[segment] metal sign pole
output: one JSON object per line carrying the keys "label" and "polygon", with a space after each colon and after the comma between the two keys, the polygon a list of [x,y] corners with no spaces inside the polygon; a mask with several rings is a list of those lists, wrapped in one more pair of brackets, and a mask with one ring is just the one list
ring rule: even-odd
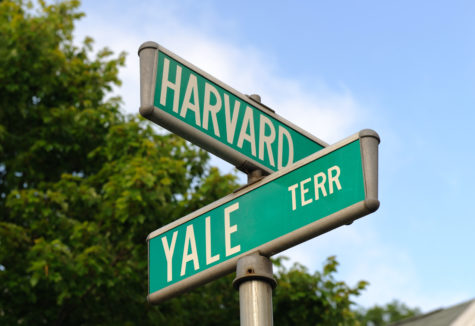
{"label": "metal sign pole", "polygon": [[[273,326],[272,290],[276,285],[276,281],[273,277],[272,263],[268,257],[262,256],[258,252],[238,259],[236,270],[236,277],[232,285],[239,290],[240,314],[240,322],[241,326]],[[264,174],[262,170],[252,170],[248,175],[248,185],[260,180]],[[253,100],[260,102],[260,96],[254,94],[250,96]]]}
{"label": "metal sign pole", "polygon": [[273,326],[272,290],[276,285],[276,281],[273,277],[272,267],[272,263],[269,258],[262,256],[257,253],[255,253],[237,260],[236,277],[232,285],[239,290],[240,312],[240,326]]}

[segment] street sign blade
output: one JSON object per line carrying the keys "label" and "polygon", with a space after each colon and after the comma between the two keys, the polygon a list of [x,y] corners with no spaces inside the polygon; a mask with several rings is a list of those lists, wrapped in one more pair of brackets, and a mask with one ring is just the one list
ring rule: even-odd
{"label": "street sign blade", "polygon": [[149,254],[149,302],[157,303],[190,289],[215,279],[233,270],[239,258],[255,252],[265,256],[271,256],[302,242],[375,211],[379,207],[378,194],[378,154],[379,136],[372,130],[364,130],[357,134],[322,150],[294,164],[167,225],[151,233],[147,238]]}
{"label": "street sign blade", "polygon": [[234,165],[245,173],[259,168],[268,174],[277,171],[329,145],[299,128],[278,115],[268,108],[244,95],[154,42],[146,42],[139,48],[140,66],[141,101],[140,112],[144,117],[188,140]]}

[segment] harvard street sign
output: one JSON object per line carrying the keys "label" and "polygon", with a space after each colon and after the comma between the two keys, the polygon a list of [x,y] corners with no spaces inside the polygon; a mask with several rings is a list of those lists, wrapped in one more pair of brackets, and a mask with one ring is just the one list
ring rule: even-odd
{"label": "harvard street sign", "polygon": [[297,162],[291,166],[274,173],[207,206],[151,233],[148,237],[149,269],[149,291],[148,300],[152,303],[159,302],[233,271],[239,258],[257,252],[265,256],[270,256],[339,226],[345,224],[374,211],[379,207],[378,194],[378,154],[379,136],[372,130],[364,130],[359,133]]}
{"label": "harvard street sign", "polygon": [[299,128],[276,114],[272,110],[242,94],[213,77],[154,42],[146,42],[139,48],[140,64],[141,102],[140,113],[146,118],[177,134],[234,165],[245,173],[257,169],[263,170],[268,174],[290,165],[310,155],[328,145],[324,142]]}

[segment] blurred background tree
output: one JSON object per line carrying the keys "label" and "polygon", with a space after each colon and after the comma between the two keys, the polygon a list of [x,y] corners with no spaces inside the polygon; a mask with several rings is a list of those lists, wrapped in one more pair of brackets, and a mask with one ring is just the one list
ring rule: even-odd
{"label": "blurred background tree", "polygon": [[382,306],[376,305],[368,309],[361,308],[357,313],[358,319],[363,326],[381,326],[388,325],[395,322],[408,318],[421,314],[421,311],[417,308],[411,308],[397,300],[393,300],[393,301]]}

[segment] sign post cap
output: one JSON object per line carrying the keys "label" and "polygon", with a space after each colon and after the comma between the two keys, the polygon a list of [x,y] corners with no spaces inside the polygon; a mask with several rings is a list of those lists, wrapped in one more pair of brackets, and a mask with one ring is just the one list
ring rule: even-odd
{"label": "sign post cap", "polygon": [[263,256],[258,253],[255,253],[250,255],[242,257],[238,260],[236,270],[236,277],[233,281],[233,286],[237,289],[239,289],[240,284],[246,281],[253,280],[262,280],[267,282],[274,288],[276,287],[277,283],[273,276],[272,267],[272,263],[269,258]]}
{"label": "sign post cap", "polygon": [[159,48],[159,44],[155,42],[151,41],[146,41],[148,42],[144,42],[139,48],[138,53],[140,56],[140,52],[144,49],[148,48],[157,49]]}

